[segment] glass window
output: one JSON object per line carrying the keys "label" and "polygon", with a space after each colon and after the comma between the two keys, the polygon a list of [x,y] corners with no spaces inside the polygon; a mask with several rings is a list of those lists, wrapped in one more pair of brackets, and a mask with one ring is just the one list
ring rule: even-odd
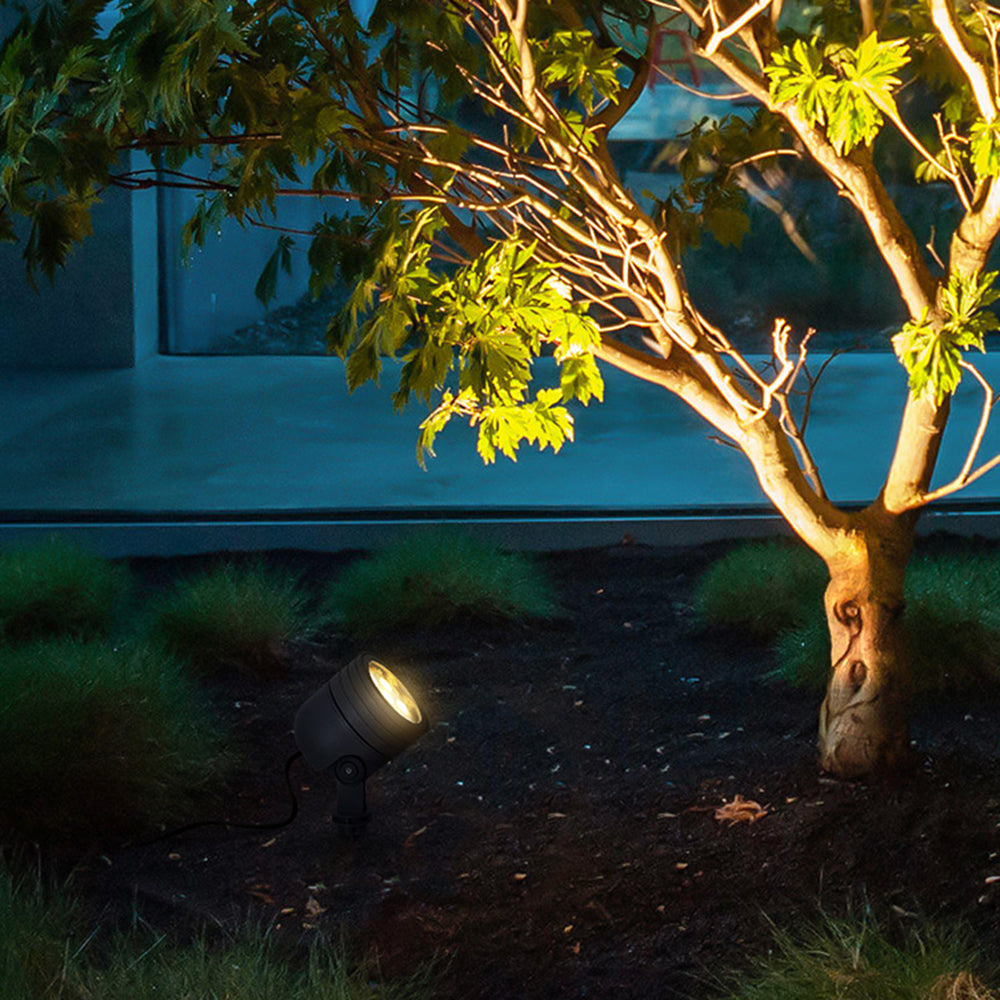
{"label": "glass window", "polygon": [[[224,219],[216,233],[207,235],[203,246],[193,246],[185,253],[182,247],[182,227],[198,208],[198,191],[180,187],[162,187],[159,192],[161,241],[164,349],[170,354],[252,354],[313,355],[326,353],[325,336],[328,320],[346,298],[346,288],[333,287],[314,300],[308,289],[309,266],[306,258],[312,226],[326,214],[341,214],[349,210],[343,200],[310,196],[286,196],[279,198],[276,218],[267,218],[263,224],[240,224],[232,219]],[[255,294],[255,287],[283,232],[290,237],[290,274],[278,266],[274,298],[265,306]],[[185,167],[193,175],[208,174],[206,165]]]}

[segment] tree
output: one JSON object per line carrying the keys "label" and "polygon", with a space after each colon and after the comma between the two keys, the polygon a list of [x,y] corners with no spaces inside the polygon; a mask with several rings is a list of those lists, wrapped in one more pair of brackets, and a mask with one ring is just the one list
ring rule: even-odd
{"label": "tree", "polygon": [[[201,243],[223,217],[265,226],[278,198],[307,195],[352,199],[354,213],[329,212],[307,233],[310,288],[316,295],[343,275],[355,290],[329,327],[329,346],[344,359],[351,388],[383,374],[383,358],[398,357],[397,408],[416,396],[431,408],[418,437],[421,462],[448,421],[459,416],[477,428],[479,452],[486,463],[527,443],[558,450],[574,434],[568,403],[602,398],[599,361],[661,386],[692,408],[751,462],[763,490],[799,537],[823,558],[831,574],[825,600],[832,645],[831,675],[820,717],[821,763],[842,777],[896,765],[908,753],[909,671],[902,618],[904,574],[920,509],[974,481],[1000,462],[978,458],[994,393],[964,353],[998,325],[988,307],[999,295],[986,262],[1000,227],[1000,134],[997,38],[1000,22],[992,8],[946,0],[823,0],[810,9],[769,0],[380,0],[364,26],[344,0],[122,0],[119,20],[105,37],[95,22],[104,0],[66,0],[45,5],[6,38],[0,59],[0,229],[11,238],[15,213],[31,220],[25,251],[29,273],[53,274],[88,228],[89,208],[107,186],[179,185],[200,191],[199,209],[184,227],[185,244]],[[751,176],[797,159],[801,170],[826,178],[858,213],[890,273],[909,317],[892,342],[909,384],[896,447],[880,494],[863,511],[843,511],[828,498],[804,437],[814,379],[806,365],[810,331],[795,342],[786,321],[774,319],[772,367],[756,369],[691,297],[682,262],[702,231],[736,242],[746,228],[745,199]],[[622,182],[608,146],[611,133],[656,72],[665,30],[758,105],[753,117],[703,121],[684,136],[680,186],[648,212]],[[959,215],[944,259],[923,248],[886,188],[889,177],[951,188]],[[940,486],[930,484],[951,399],[965,372],[985,393],[981,420],[958,477]],[[294,236],[284,232],[257,288],[266,301]],[[129,170],[120,157],[129,150],[148,150],[156,170]],[[537,388],[532,375],[549,369],[552,357],[557,383]],[[184,169],[198,152],[210,157],[207,170]]]}

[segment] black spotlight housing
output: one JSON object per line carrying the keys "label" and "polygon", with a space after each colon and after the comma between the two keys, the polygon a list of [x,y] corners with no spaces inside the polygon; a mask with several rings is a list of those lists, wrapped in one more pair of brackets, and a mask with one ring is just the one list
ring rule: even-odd
{"label": "black spotlight housing", "polygon": [[399,678],[371,654],[363,653],[353,660],[311,696],[299,709],[294,719],[294,734],[303,758],[314,771],[333,771],[337,786],[337,802],[334,819],[344,836],[355,837],[369,819],[366,803],[365,779],[428,730],[428,723],[413,697]]}

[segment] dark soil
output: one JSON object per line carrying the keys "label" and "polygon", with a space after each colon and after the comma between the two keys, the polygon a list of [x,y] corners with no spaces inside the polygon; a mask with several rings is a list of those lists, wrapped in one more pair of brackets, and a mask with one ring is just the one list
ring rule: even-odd
{"label": "dark soil", "polygon": [[[774,665],[770,652],[732,633],[698,631],[691,618],[691,594],[696,576],[725,546],[667,549],[627,545],[543,556],[567,613],[560,620],[515,624],[461,622],[437,630],[386,636],[369,648],[411,681],[431,721],[430,732],[367,782],[372,821],[359,841],[340,840],[333,824],[334,782],[296,762],[291,771],[301,810],[292,825],[271,832],[201,828],[149,846],[107,847],[77,866],[73,883],[106,917],[128,919],[135,909],[155,926],[180,930],[235,921],[249,913],[297,939],[344,926],[360,950],[377,949],[383,976],[405,975],[436,954],[441,960],[439,996],[453,1000],[704,997],[712,995],[711,977],[767,951],[772,923],[782,928],[868,905],[891,927],[920,917],[967,922],[988,953],[996,953],[1000,931],[1000,772],[997,765],[1000,699],[989,696],[922,709],[914,729],[919,756],[914,771],[891,782],[841,783],[819,773],[814,745],[818,695],[760,680]],[[278,819],[289,809],[282,764],[295,749],[290,724],[299,705],[359,650],[346,636],[291,645],[287,677],[230,679],[213,691],[247,760],[223,808],[228,819],[254,822]],[[267,558],[302,572],[313,584],[327,580],[355,556],[278,552]],[[204,564],[204,559],[133,560],[132,567],[148,588]],[[720,822],[714,810],[738,795],[758,803],[767,813],[753,822]]]}

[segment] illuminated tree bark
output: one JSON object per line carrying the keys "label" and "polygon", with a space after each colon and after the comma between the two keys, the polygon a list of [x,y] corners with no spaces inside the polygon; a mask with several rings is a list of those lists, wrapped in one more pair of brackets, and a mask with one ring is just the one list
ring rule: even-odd
{"label": "illuminated tree bark", "polygon": [[831,772],[848,778],[900,766],[909,756],[910,662],[903,623],[905,565],[912,547],[914,517],[894,517],[875,506],[857,518],[857,525],[842,549],[828,560],[830,580],[825,597],[826,616],[831,638],[831,672],[827,693],[820,712],[819,743],[822,765]]}

